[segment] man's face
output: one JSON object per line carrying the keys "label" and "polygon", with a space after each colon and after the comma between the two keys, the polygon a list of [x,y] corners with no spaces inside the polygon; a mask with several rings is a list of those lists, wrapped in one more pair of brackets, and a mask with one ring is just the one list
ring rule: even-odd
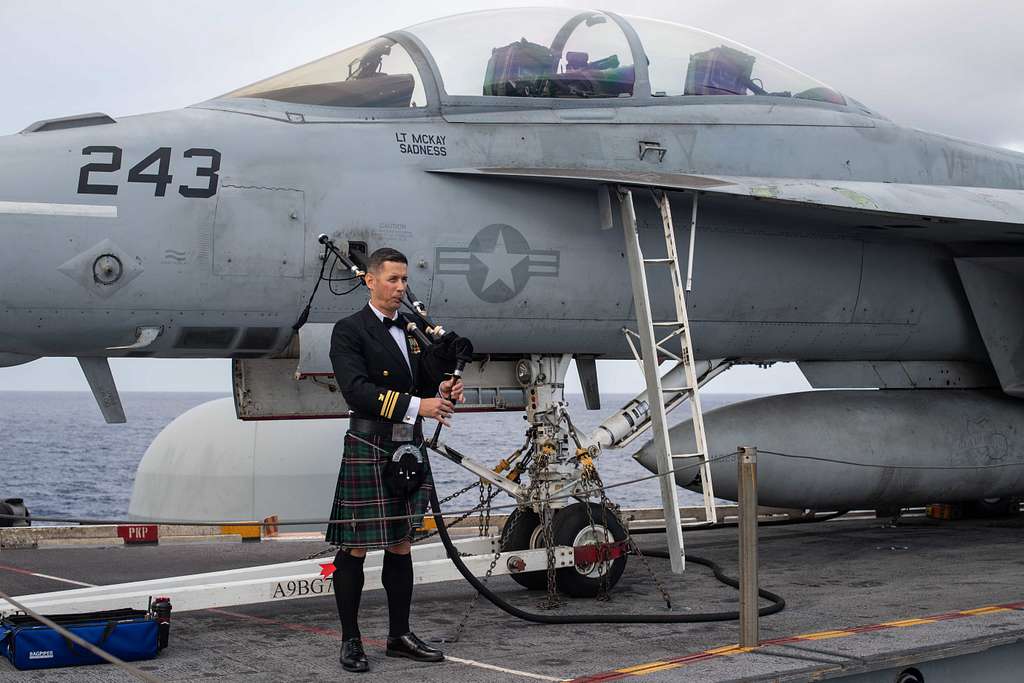
{"label": "man's face", "polygon": [[390,261],[385,261],[378,270],[368,272],[366,276],[366,283],[371,292],[371,303],[382,312],[393,314],[399,308],[406,289],[408,277],[408,268],[406,264]]}

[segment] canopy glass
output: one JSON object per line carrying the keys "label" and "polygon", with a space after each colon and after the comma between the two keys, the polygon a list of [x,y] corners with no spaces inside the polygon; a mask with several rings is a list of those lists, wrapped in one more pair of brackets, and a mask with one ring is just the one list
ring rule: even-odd
{"label": "canopy glass", "polygon": [[426,99],[421,78],[408,52],[393,40],[381,37],[364,43],[258,82],[227,94],[227,98],[258,98],[299,104],[341,107],[404,108],[426,106]]}
{"label": "canopy glass", "polygon": [[474,12],[431,21],[406,29],[417,41],[395,35],[406,47],[389,37],[378,38],[235,91],[225,97],[259,98],[302,104],[342,107],[413,108],[427,105],[423,81],[432,75],[420,73],[407,50],[425,49],[437,72],[432,77],[447,96],[484,98],[499,97],[576,99],[597,98],[632,98],[638,94],[636,59],[647,65],[651,96],[660,97],[685,96],[764,96],[810,100],[845,105],[848,100],[824,84],[755,50],[704,31],[663,21],[563,8],[531,8]]}
{"label": "canopy glass", "polygon": [[498,10],[477,12],[439,19],[406,29],[422,42],[434,59],[442,87],[448,95],[471,96],[561,97],[629,97],[633,93],[635,77],[632,51],[624,31],[611,17],[600,12],[550,8],[533,8],[520,10]]}

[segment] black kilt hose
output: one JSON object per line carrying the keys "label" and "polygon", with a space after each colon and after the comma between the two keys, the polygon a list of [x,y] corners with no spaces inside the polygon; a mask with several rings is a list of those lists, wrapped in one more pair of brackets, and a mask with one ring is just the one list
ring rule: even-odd
{"label": "black kilt hose", "polygon": [[[445,357],[446,349],[436,345],[423,349],[411,335],[403,333],[408,362],[391,330],[405,329],[386,326],[368,304],[357,313],[337,322],[333,329],[330,356],[339,387],[354,417],[375,422],[375,432],[349,431],[345,437],[343,454],[330,518],[336,520],[358,520],[353,523],[329,524],[325,541],[339,546],[358,548],[383,548],[411,539],[414,529],[420,526],[433,486],[428,460],[423,485],[409,496],[395,496],[385,488],[383,471],[386,460],[401,443],[391,440],[392,425],[403,422],[414,396],[422,399],[436,397],[440,383],[455,366],[455,357]],[[408,515],[416,518],[360,523],[359,520]]]}
{"label": "black kilt hose", "polygon": [[[346,433],[343,455],[330,518],[334,520],[354,520],[377,519],[378,521],[328,525],[326,542],[348,548],[382,548],[395,545],[405,540],[412,540],[414,530],[422,524],[422,517],[428,505],[433,485],[428,459],[424,458],[425,474],[423,485],[409,496],[393,496],[384,485],[383,465],[392,452],[402,444],[380,437],[352,431]],[[413,519],[378,520],[384,517],[394,517],[416,515]]]}

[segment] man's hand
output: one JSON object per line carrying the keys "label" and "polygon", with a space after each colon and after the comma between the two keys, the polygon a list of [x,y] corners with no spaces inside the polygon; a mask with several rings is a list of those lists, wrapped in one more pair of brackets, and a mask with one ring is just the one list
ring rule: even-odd
{"label": "man's hand", "polygon": [[460,403],[465,401],[464,394],[464,386],[461,378],[450,378],[442,382],[439,386],[439,391],[440,395],[448,398],[454,403]]}
{"label": "man's hand", "polygon": [[453,402],[445,398],[426,398],[421,400],[418,414],[423,417],[433,418],[445,426],[450,426],[449,420],[454,411],[454,407]]}

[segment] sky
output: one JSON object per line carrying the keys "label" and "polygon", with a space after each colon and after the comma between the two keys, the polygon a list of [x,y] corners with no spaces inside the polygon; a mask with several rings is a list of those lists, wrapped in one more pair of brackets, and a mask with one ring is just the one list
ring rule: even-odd
{"label": "sky", "polygon": [[[263,0],[176,0],[171,3],[51,0],[0,0],[0,63],[5,64],[0,112],[0,134],[17,133],[35,120],[98,111],[120,116],[176,108],[202,101],[397,28],[449,14],[494,7],[531,6],[539,2],[395,1],[356,3],[333,0],[291,0],[286,3]],[[1024,21],[1024,4],[996,0],[861,0],[851,3],[798,0],[705,0],[701,1],[607,0],[594,5],[611,11],[683,23],[717,33],[757,49],[811,75],[903,125],[1024,151],[1024,43],[1018,36]],[[122,391],[231,391],[228,360],[117,360],[111,364]],[[43,359],[27,365],[0,369],[0,389],[83,390],[87,388],[74,359]],[[809,387],[793,364],[779,364],[768,370],[746,367],[730,370],[707,387],[713,391],[771,394]],[[643,382],[634,364],[625,361],[599,363],[602,390],[633,391]],[[548,5],[586,8],[592,4],[565,0]],[[579,390],[571,373],[567,390]]]}

